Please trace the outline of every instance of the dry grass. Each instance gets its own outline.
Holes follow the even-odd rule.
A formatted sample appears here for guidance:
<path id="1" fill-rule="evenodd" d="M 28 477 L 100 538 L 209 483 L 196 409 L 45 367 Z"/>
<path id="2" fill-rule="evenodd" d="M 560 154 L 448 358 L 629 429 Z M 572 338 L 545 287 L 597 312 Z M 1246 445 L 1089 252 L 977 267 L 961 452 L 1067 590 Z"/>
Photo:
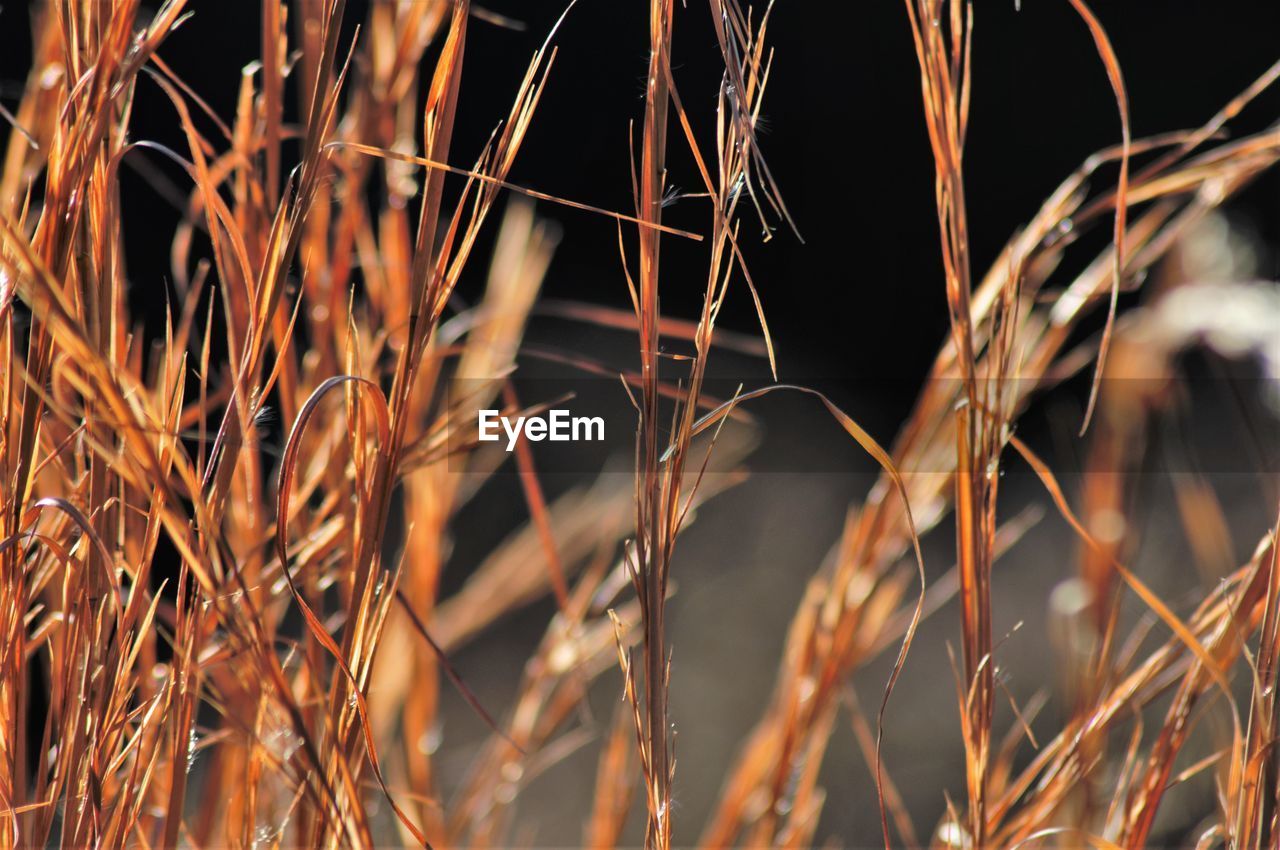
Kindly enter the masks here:
<path id="1" fill-rule="evenodd" d="M 451 143 L 468 29 L 487 13 L 460 2 L 375 3 L 353 44 L 340 39 L 344 0 L 262 0 L 261 64 L 243 74 L 236 114 L 217 117 L 163 61 L 163 43 L 188 10 L 170 0 L 143 26 L 137 0 L 38 3 L 34 67 L 12 121 L 0 188 L 0 847 L 498 845 L 513 841 L 512 806 L 526 780 L 580 745 L 598 746 L 598 774 L 582 840 L 594 849 L 618 846 L 633 808 L 644 807 L 646 847 L 671 847 L 676 769 L 665 613 L 673 553 L 692 507 L 737 479 L 703 474 L 711 442 L 738 405 L 786 385 L 747 389 L 719 407 L 702 393 L 718 316 L 730 287 L 758 295 L 739 246 L 745 233 L 793 226 L 756 138 L 770 60 L 766 10 L 708 0 L 724 68 L 715 109 L 687 110 L 672 67 L 673 0 L 651 0 L 643 121 L 632 130 L 634 211 L 614 213 L 511 185 L 507 178 L 553 69 L 555 32 L 532 58 L 504 121 L 472 164 Z M 819 772 L 836 724 L 851 723 L 878 784 L 885 845 L 1146 847 L 1169 785 L 1208 771 L 1217 791 L 1201 846 L 1264 847 L 1280 841 L 1274 752 L 1280 649 L 1280 547 L 1269 529 L 1246 564 L 1222 565 L 1217 587 L 1187 611 L 1161 600 L 1124 561 L 1131 552 L 1090 522 L 1129 503 L 1115 470 L 1141 450 L 1146 413 L 1162 404 L 1181 349 L 1222 338 L 1211 306 L 1267 296 L 1245 285 L 1175 289 L 1126 322 L 1117 302 L 1199 222 L 1280 159 L 1280 132 L 1223 141 L 1218 131 L 1280 74 L 1280 64 L 1199 129 L 1131 142 L 1123 74 L 1105 33 L 1082 0 L 1071 0 L 1112 81 L 1122 141 L 1069 176 L 980 278 L 971 269 L 962 157 L 968 123 L 973 6 L 954 0 L 907 0 L 932 151 L 950 330 L 912 414 L 888 450 L 821 395 L 816 397 L 883 469 L 882 481 L 851 512 L 829 565 L 813 577 L 790 627 L 773 695 L 732 766 L 701 844 L 810 847 L 824 802 Z M 548 502 L 526 445 L 515 455 L 530 525 L 492 554 L 457 595 L 440 598 L 453 518 L 503 459 L 458 433 L 448 386 L 478 387 L 466 400 L 522 409 L 509 380 L 559 234 L 523 201 L 506 206 L 482 297 L 459 314 L 445 309 L 501 194 L 506 190 L 615 219 L 632 311 L 574 307 L 580 317 L 637 332 L 640 371 L 626 374 L 637 413 L 634 488 L 612 476 Z M 1027 747 L 1027 708 L 1000 739 L 991 592 L 996 559 L 1028 529 L 1027 517 L 997 515 L 1000 469 L 1025 462 L 1084 545 L 1078 573 L 1087 611 L 1074 626 L 1091 651 L 1070 677 L 1073 701 L 1058 732 Z M 918 835 L 879 751 L 886 709 L 922 618 L 956 595 L 961 608 L 956 690 L 965 754 L 965 800 L 940 800 L 938 829 Z M 117 176 L 124 157 L 168 157 L 189 178 L 189 195 L 169 251 L 177 298 L 154 345 L 130 311 L 123 245 L 149 239 L 145 224 L 123 221 Z M 500 719 L 492 720 L 449 663 L 447 655 L 517 607 L 549 593 L 557 609 Z M 1013 431 L 1035 394 L 1094 363 L 1087 471 L 1078 499 Z M 444 800 L 433 755 L 444 679 L 460 690 L 492 730 L 458 790 Z M 705 277 L 701 314 L 681 324 L 660 315 L 661 245 L 671 239 L 700 239 Z M 677 145 L 691 154 L 707 219 L 697 234 L 664 225 L 668 151 Z M 141 85 L 164 92 L 187 147 L 172 151 L 130 136 L 131 104 Z M 1183 491 L 1192 563 L 1222 552 L 1212 495 L 1190 482 Z M 593 679 L 620 676 L 623 703 L 594 738 L 573 725 Z M 927 586 L 919 538 L 954 514 L 956 567 Z M 849 676 L 885 650 L 898 654 L 877 713 L 863 713 Z M 1110 224 L 1114 243 L 1071 280 L 1055 272 L 1081 231 Z M 1224 729 L 1213 757 L 1188 764 L 1183 747 L 1210 707 Z M 259 449 L 269 400 L 289 430 L 281 457 Z M 1157 621 L 1125 635 L 1121 595 L 1134 596 Z M 1098 340 L 1077 346 L 1080 322 L 1106 305 Z M 1142 376 L 1150 393 L 1116 392 L 1104 377 Z M 1231 343 L 1231 352 L 1276 345 L 1267 333 Z M 686 358 L 663 355 L 670 338 L 691 349 Z M 285 116 L 286 87 L 296 90 L 299 114 Z M 762 346 L 773 365 L 773 347 L 761 312 Z"/>

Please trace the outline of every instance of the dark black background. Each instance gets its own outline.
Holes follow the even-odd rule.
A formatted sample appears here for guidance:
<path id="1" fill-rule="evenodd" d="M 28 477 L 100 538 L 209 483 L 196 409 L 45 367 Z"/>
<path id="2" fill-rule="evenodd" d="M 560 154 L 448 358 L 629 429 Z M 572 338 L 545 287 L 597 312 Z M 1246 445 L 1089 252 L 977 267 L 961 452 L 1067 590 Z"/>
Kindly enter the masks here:
<path id="1" fill-rule="evenodd" d="M 945 332 L 945 312 L 933 196 L 933 172 L 921 110 L 916 62 L 903 3 L 780 0 L 768 28 L 776 58 L 765 102 L 764 149 L 805 241 L 781 229 L 770 243 L 750 247 L 751 263 L 777 343 L 782 378 L 815 382 L 839 396 L 842 379 L 887 379 L 885 405 L 903 412 Z M 975 273 L 985 268 L 1017 226 L 1087 154 L 1120 139 L 1116 106 L 1089 33 L 1065 0 L 981 1 L 976 6 L 972 115 L 966 165 Z M 631 208 L 627 134 L 629 121 L 640 121 L 647 48 L 647 3 L 637 0 L 579 0 L 558 33 L 559 52 L 550 82 L 512 176 L 513 181 L 565 197 L 626 212 Z M 1280 57 L 1280 4 L 1260 0 L 1141 2 L 1095 3 L 1126 72 L 1135 136 L 1198 125 Z M 507 109 L 528 61 L 564 7 L 561 2 L 489 0 L 486 7 L 524 22 L 523 32 L 474 21 L 469 33 L 454 163 L 469 164 Z M 192 0 L 195 16 L 165 43 L 160 55 L 224 117 L 232 114 L 241 68 L 259 55 L 259 5 L 249 0 Z M 614 223 L 605 218 L 544 204 L 540 211 L 566 226 L 546 287 L 547 294 L 627 306 Z M 168 274 L 168 240 L 177 212 L 134 170 L 123 171 L 129 271 L 137 308 L 155 319 Z M 720 58 L 706 5 L 695 0 L 678 9 L 675 24 L 675 74 L 695 126 L 709 150 Z M 704 282 L 704 255 L 698 247 L 668 239 L 662 292 L 664 312 L 695 316 Z M 30 57 L 27 7 L 19 1 L 0 10 L 0 98 L 14 106 Z M 172 108 L 145 77 L 138 87 L 133 134 L 184 149 Z M 1251 189 L 1231 210 L 1272 246 L 1280 242 L 1280 193 L 1274 178 Z M 752 331 L 756 319 L 744 286 L 731 295 L 722 326 Z M 696 191 L 698 173 L 673 132 L 671 183 Z M 1239 132 L 1263 126 L 1280 113 L 1280 99 L 1272 93 L 1232 126 Z M 706 207 L 687 199 L 667 213 L 673 224 L 704 228 Z M 344 26 L 350 33 L 365 16 L 366 2 L 349 2 Z M 474 297 L 478 274 L 459 293 Z M 1274 251 L 1265 271 L 1276 274 Z"/>

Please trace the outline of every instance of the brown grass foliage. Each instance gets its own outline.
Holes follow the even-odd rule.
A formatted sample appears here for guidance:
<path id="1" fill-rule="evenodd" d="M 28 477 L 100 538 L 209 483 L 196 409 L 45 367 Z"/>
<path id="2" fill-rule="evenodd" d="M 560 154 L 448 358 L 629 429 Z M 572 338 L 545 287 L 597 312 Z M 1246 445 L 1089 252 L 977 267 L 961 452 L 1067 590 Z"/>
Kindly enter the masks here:
<path id="1" fill-rule="evenodd" d="M 35 62 L 10 128 L 0 190 L 0 847 L 496 845 L 513 841 L 511 809 L 525 779 L 580 744 L 567 733 L 594 678 L 621 676 L 621 710 L 596 737 L 599 769 L 582 841 L 596 849 L 617 846 L 632 808 L 644 808 L 646 847 L 670 847 L 675 769 L 665 617 L 673 552 L 692 507 L 728 482 L 702 477 L 708 444 L 737 406 L 783 385 L 749 389 L 717 408 L 701 395 L 719 312 L 730 287 L 757 292 L 739 246 L 744 234 L 791 227 L 756 135 L 770 64 L 766 10 L 699 0 L 680 14 L 711 14 L 724 67 L 715 109 L 689 110 L 671 66 L 674 0 L 651 0 L 643 119 L 632 129 L 634 210 L 618 214 L 508 184 L 508 175 L 553 70 L 555 34 L 534 54 L 503 123 L 472 163 L 450 146 L 468 30 L 486 13 L 463 0 L 373 4 L 353 43 L 340 39 L 344 0 L 262 0 L 260 64 L 243 73 L 236 114 L 217 117 L 163 61 L 165 37 L 185 22 L 185 0 L 169 0 L 145 23 L 136 0 L 36 3 Z M 727 775 L 702 845 L 810 846 L 824 801 L 819 772 L 836 724 L 851 721 L 878 784 L 886 844 L 1008 848 L 1046 844 L 1137 848 L 1146 845 L 1169 785 L 1211 771 L 1217 792 L 1202 846 L 1260 847 L 1277 841 L 1275 743 L 1280 652 L 1280 564 L 1273 530 L 1246 564 L 1222 565 L 1216 590 L 1183 611 L 1159 599 L 1089 518 L 1127 504 L 1113 470 L 1141 446 L 1143 423 L 1182 348 L 1212 336 L 1210 310 L 1198 325 L 1173 308 L 1120 322 L 1116 294 L 1135 285 L 1192 227 L 1280 158 L 1280 132 L 1224 141 L 1219 131 L 1280 73 L 1276 67 L 1199 129 L 1130 141 L 1124 78 L 1104 31 L 1082 0 L 1071 0 L 1111 80 L 1122 143 L 1087 159 L 1021 228 L 985 275 L 970 268 L 964 174 L 974 7 L 958 0 L 906 0 L 933 157 L 950 333 L 910 418 L 887 450 L 821 395 L 817 398 L 883 469 L 882 481 L 852 509 L 829 566 L 815 574 L 791 623 L 773 694 Z M 640 367 L 626 376 L 637 412 L 634 486 L 614 478 L 548 502 L 526 447 L 514 456 L 532 519 L 450 597 L 439 594 L 453 518 L 501 459 L 452 433 L 447 385 L 463 379 L 506 410 L 522 409 L 508 381 L 559 234 L 520 201 L 491 216 L 507 190 L 616 220 L 631 311 L 576 307 L 580 317 L 635 329 Z M 1001 466 L 1026 463 L 1084 544 L 1078 575 L 1088 609 L 1074 626 L 1093 649 L 1072 676 L 1074 701 L 1060 730 L 1027 752 L 1021 721 L 998 738 L 991 593 L 995 561 L 1027 528 L 1026 518 L 996 515 Z M 937 830 L 918 836 L 880 753 L 879 729 L 920 620 L 955 595 L 961 607 L 956 689 L 965 753 L 965 799 L 942 802 Z M 117 179 L 122 160 L 144 148 L 181 166 L 190 190 L 169 252 L 178 294 L 153 345 L 130 312 L 123 242 L 147 239 L 145 224 L 123 221 Z M 1096 379 L 1084 491 L 1068 494 L 1012 427 L 1036 393 L 1093 363 L 1097 374 L 1151 377 L 1149 394 L 1115 393 Z M 447 655 L 515 608 L 549 594 L 557 607 L 508 707 L 492 720 L 449 664 Z M 443 686 L 458 688 L 493 730 L 455 793 L 443 800 L 432 753 Z M 700 315 L 680 324 L 659 314 L 663 242 L 699 239 L 706 282 Z M 692 155 L 707 216 L 698 234 L 663 225 L 667 151 L 677 145 Z M 187 146 L 173 151 L 130 135 L 132 94 L 143 85 L 164 92 Z M 445 310 L 484 226 L 499 230 L 483 294 L 459 315 Z M 898 656 L 877 712 L 864 713 L 849 689 L 850 674 L 886 650 Z M 956 567 L 926 587 L 919 538 L 954 514 Z M 1082 230 L 1110 226 L 1114 243 L 1073 278 L 1055 272 Z M 1189 765 L 1180 754 L 1206 703 L 1226 721 L 1213 757 Z M 1216 552 L 1211 494 L 1189 492 L 1188 530 L 1199 554 Z M 289 431 L 281 457 L 257 450 L 269 397 Z M 1149 609 L 1151 635 L 1122 633 L 1122 593 Z M 1098 340 L 1076 348 L 1078 323 L 1101 308 L 1107 323 Z M 1254 297 L 1243 285 L 1216 290 L 1203 303 Z M 663 357 L 664 339 L 691 347 L 688 358 Z M 298 114 L 285 116 L 288 86 L 297 93 Z M 162 542 L 177 566 L 156 567 Z"/>

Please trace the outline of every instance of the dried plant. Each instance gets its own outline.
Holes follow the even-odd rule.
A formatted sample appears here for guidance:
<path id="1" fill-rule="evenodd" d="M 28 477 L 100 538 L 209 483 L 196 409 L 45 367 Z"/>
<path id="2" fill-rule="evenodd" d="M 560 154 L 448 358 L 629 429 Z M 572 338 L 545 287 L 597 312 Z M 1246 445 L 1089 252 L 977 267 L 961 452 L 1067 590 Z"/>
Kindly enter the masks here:
<path id="1" fill-rule="evenodd" d="M 789 627 L 772 695 L 728 772 L 700 844 L 812 847 L 825 801 L 821 769 L 836 728 L 849 722 L 876 782 L 885 847 L 1148 846 L 1169 787 L 1211 773 L 1216 790 L 1199 845 L 1260 848 L 1280 841 L 1275 745 L 1280 647 L 1280 545 L 1273 525 L 1245 564 L 1232 563 L 1224 513 L 1208 484 L 1189 476 L 1176 490 L 1194 567 L 1215 582 L 1192 606 L 1163 600 L 1131 565 L 1131 493 L 1116 472 L 1142 457 L 1152 414 L 1173 405 L 1179 353 L 1198 345 L 1232 358 L 1255 353 L 1272 380 L 1280 370 L 1274 285 L 1209 279 L 1171 285 L 1128 312 L 1119 303 L 1221 207 L 1280 159 L 1280 130 L 1226 140 L 1220 131 L 1280 77 L 1279 63 L 1197 129 L 1131 140 L 1124 75 L 1104 29 L 1083 0 L 1070 0 L 1107 71 L 1119 116 L 1119 145 L 1089 157 L 1017 232 L 982 278 L 972 272 L 964 173 L 975 7 L 960 0 L 906 0 L 932 154 L 949 331 L 909 418 L 888 449 L 815 389 L 775 383 L 712 399 L 707 367 L 718 345 L 759 352 L 780 378 L 759 289 L 741 246 L 747 232 L 796 229 L 758 137 L 772 56 L 766 36 L 773 9 L 707 0 L 721 68 L 718 90 L 684 99 L 671 53 L 679 16 L 673 0 L 650 0 L 643 120 L 632 131 L 632 212 L 616 212 L 511 183 L 510 174 L 553 72 L 559 24 L 545 35 L 496 131 L 477 155 L 453 146 L 469 27 L 508 22 L 464 0 L 374 3 L 352 40 L 344 0 L 261 0 L 261 59 L 243 71 L 234 115 L 217 115 L 163 59 L 165 39 L 190 21 L 186 0 L 167 0 L 145 21 L 138 0 L 34 3 L 33 65 L 10 125 L 0 191 L 0 847 L 499 846 L 519 841 L 515 803 L 533 778 L 580 747 L 595 747 L 594 799 L 582 806 L 584 846 L 616 848 L 643 806 L 645 847 L 672 847 L 677 768 L 667 614 L 677 540 L 702 503 L 744 480 L 750 447 L 728 426 L 752 400 L 779 390 L 815 397 L 883 471 L 807 588 Z M 518 399 L 511 377 L 535 351 L 523 338 L 538 305 L 570 318 L 635 332 L 640 364 L 600 364 L 587 352 L 558 356 L 585 373 L 620 376 L 636 408 L 633 477 L 609 472 L 549 498 L 525 443 L 510 455 L 529 514 L 451 594 L 441 592 L 457 517 L 508 459 L 474 439 L 460 413 L 491 403 L 512 414 L 542 410 L 552 399 Z M 991 594 L 997 562 L 1038 518 L 998 510 L 1002 467 L 1027 466 L 1082 546 L 1061 624 L 1070 702 L 1059 730 L 1032 738 L 1033 706 L 1016 706 L 1004 732 Z M 922 621 L 955 597 L 960 611 L 956 690 L 963 742 L 965 801 L 938 798 L 939 824 L 922 843 L 882 750 L 889 703 Z M 560 233 L 528 200 L 615 221 L 631 311 L 540 298 Z M 546 597 L 555 609 L 506 706 L 492 717 L 449 658 L 512 611 Z M 1015 429 L 1037 395 L 1092 366 L 1081 493 L 1073 493 Z M 134 157 L 164 157 L 188 180 L 171 246 L 122 213 L 119 169 Z M 490 730 L 455 787 L 443 787 L 438 757 L 444 679 Z M 131 310 L 124 247 L 168 252 L 175 293 L 154 335 Z M 698 316 L 663 316 L 664 241 L 694 240 L 704 260 Z M 695 233 L 663 223 L 675 147 L 694 164 L 705 225 Z M 186 144 L 180 151 L 132 135 L 136 91 L 161 91 Z M 470 306 L 453 297 L 505 192 L 484 289 Z M 921 539 L 948 518 L 955 523 L 955 567 L 927 584 Z M 898 653 L 874 715 L 863 712 L 851 676 L 886 651 Z M 760 319 L 758 339 L 716 331 L 729 289 L 745 288 Z M 1109 223 L 1112 241 L 1074 276 L 1059 271 L 1064 256 L 1089 250 L 1079 234 Z M 622 698 L 607 721 L 580 724 L 598 679 Z M 1208 716 L 1219 725 L 1214 754 L 1190 762 L 1188 740 Z M 278 453 L 265 436 L 275 415 L 288 431 Z M 1121 613 L 1127 597 L 1147 612 L 1135 627 Z"/>

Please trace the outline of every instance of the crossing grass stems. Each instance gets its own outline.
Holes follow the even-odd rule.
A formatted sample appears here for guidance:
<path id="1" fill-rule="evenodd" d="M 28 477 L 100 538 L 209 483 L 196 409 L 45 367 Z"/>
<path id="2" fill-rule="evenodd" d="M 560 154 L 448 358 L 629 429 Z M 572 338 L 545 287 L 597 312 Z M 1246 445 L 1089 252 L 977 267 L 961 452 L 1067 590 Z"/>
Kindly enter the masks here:
<path id="1" fill-rule="evenodd" d="M 242 72 L 234 115 L 217 115 L 163 59 L 174 30 L 202 25 L 184 0 L 168 0 L 147 20 L 137 0 L 34 3 L 33 64 L 9 125 L 0 186 L 0 847 L 498 845 L 515 840 L 519 794 L 532 777 L 580 746 L 598 748 L 598 770 L 582 830 L 584 847 L 617 847 L 642 809 L 645 846 L 662 850 L 697 833 L 673 814 L 677 770 L 666 611 L 679 537 L 698 506 L 744 476 L 705 472 L 723 427 L 756 397 L 775 391 L 821 406 L 884 470 L 812 577 L 789 626 L 772 693 L 732 764 L 698 842 L 703 846 L 813 846 L 824 803 L 820 769 L 837 725 L 850 724 L 876 783 L 885 847 L 1146 847 L 1170 785 L 1211 772 L 1217 792 L 1205 807 L 1200 846 L 1271 847 L 1279 835 L 1274 757 L 1280 653 L 1280 561 L 1273 527 L 1244 564 L 1220 563 L 1211 589 L 1189 608 L 1163 601 L 1128 564 L 1124 541 L 1098 535 L 1088 518 L 1130 504 L 1109 472 L 1141 451 L 1145 415 L 1167 399 L 1115 395 L 1101 379 L 1135 365 L 1172 375 L 1176 352 L 1206 337 L 1161 325 L 1160 310 L 1121 315 L 1116 297 L 1280 157 L 1278 130 L 1227 140 L 1220 131 L 1280 74 L 1276 65 L 1197 129 L 1131 140 L 1124 73 L 1103 27 L 1083 0 L 1069 0 L 1107 75 L 1117 110 L 1116 147 L 1093 154 L 1028 218 L 985 274 L 972 269 L 965 184 L 975 6 L 960 0 L 905 0 L 933 161 L 948 334 L 909 418 L 886 448 L 821 394 L 781 384 L 745 388 L 726 403 L 703 396 L 719 316 L 731 288 L 748 294 L 760 315 L 758 348 L 778 375 L 763 306 L 770 282 L 751 277 L 743 240 L 798 235 L 758 133 L 773 54 L 766 38 L 773 7 L 749 9 L 732 0 L 648 0 L 648 59 L 642 115 L 631 129 L 633 210 L 611 211 L 513 183 L 508 176 L 554 71 L 559 29 L 535 51 L 498 128 L 478 153 L 452 144 L 470 31 L 514 23 L 463 0 L 373 4 L 351 40 L 344 0 L 262 0 L 260 60 Z M 553 400 L 517 400 L 509 380 L 528 353 L 521 340 L 561 232 L 532 208 L 563 206 L 565 222 L 603 216 L 617 225 L 621 308 L 570 304 L 574 319 L 635 333 L 638 363 L 606 368 L 583 354 L 561 359 L 622 378 L 636 407 L 635 470 L 627 485 L 614 475 L 548 500 L 526 445 L 510 456 L 459 436 L 454 400 L 519 416 Z M 1035 707 L 1012 704 L 1004 737 L 991 597 L 996 562 L 1033 522 L 997 512 L 1000 469 L 1026 466 L 1082 545 L 1077 574 L 1089 605 L 1077 627 L 1096 651 L 1072 675 L 1074 700 L 1056 733 L 1030 736 Z M 920 835 L 880 749 L 888 705 L 921 621 L 959 598 L 955 692 L 964 748 L 964 800 L 940 796 L 936 829 Z M 491 717 L 448 658 L 508 613 L 548 594 L 556 606 L 507 706 Z M 1014 429 L 1036 394 L 1093 364 L 1085 487 L 1070 493 Z M 529 518 L 451 595 L 440 592 L 455 517 L 504 462 L 517 467 Z M 161 157 L 185 177 L 174 239 L 162 246 L 121 208 L 119 173 L 130 159 Z M 446 798 L 437 759 L 442 683 L 459 691 L 490 730 Z M 124 247 L 168 252 L 172 286 L 161 332 L 150 339 L 131 310 Z M 722 71 L 717 91 L 686 98 L 672 51 L 682 20 L 709 13 Z M 663 316 L 660 293 L 674 275 L 660 248 L 671 240 L 696 240 L 706 265 L 698 315 Z M 172 150 L 130 132 L 135 93 L 143 86 L 160 91 L 186 144 Z M 665 225 L 671 150 L 695 164 L 697 191 L 679 194 L 706 214 L 696 233 Z M 926 585 L 919 538 L 954 518 L 956 565 Z M 497 232 L 484 286 L 458 311 L 448 305 L 486 227 Z M 875 713 L 863 711 L 850 677 L 884 652 L 896 659 Z M 1189 567 L 1221 539 L 1213 510 L 1185 513 Z M 1057 270 L 1089 227 L 1111 228 L 1112 244 L 1072 277 Z M 615 717 L 584 729 L 580 708 L 599 679 L 622 691 Z M 1208 713 L 1222 721 L 1215 754 L 1189 765 L 1183 745 Z M 268 403 L 288 429 L 282 453 L 259 452 Z M 1126 593 L 1149 611 L 1144 632 L 1126 635 L 1118 611 Z M 1098 340 L 1076 347 L 1081 320 L 1106 315 Z"/>

